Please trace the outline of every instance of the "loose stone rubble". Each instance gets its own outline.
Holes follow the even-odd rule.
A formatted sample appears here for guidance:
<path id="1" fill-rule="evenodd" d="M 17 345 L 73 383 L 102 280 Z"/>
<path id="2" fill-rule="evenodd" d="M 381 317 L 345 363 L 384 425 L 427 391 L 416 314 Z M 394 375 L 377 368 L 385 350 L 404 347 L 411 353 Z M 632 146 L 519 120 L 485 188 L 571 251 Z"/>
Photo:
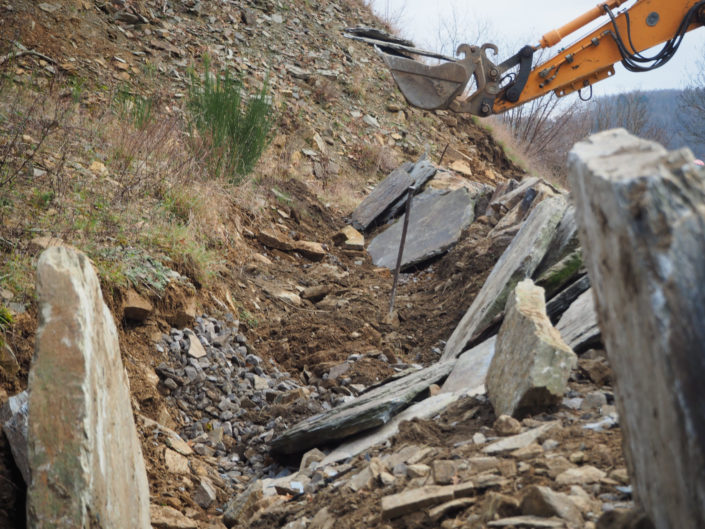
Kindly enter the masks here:
<path id="1" fill-rule="evenodd" d="M 157 348 L 169 352 L 173 362 L 160 364 L 156 369 L 162 389 L 178 411 L 183 425 L 180 432 L 191 444 L 197 454 L 217 458 L 219 471 L 224 478 L 237 486 L 253 475 L 260 475 L 281 470 L 276 465 L 269 470 L 265 461 L 269 442 L 287 426 L 287 418 L 281 415 L 261 425 L 254 419 L 260 411 L 283 405 L 301 408 L 307 414 L 316 414 L 340 402 L 337 396 L 321 393 L 319 388 L 303 386 L 273 365 L 268 365 L 248 347 L 246 337 L 239 332 L 239 321 L 231 318 L 227 322 L 201 315 L 196 318 L 194 329 L 172 329 L 169 335 L 164 335 Z"/>

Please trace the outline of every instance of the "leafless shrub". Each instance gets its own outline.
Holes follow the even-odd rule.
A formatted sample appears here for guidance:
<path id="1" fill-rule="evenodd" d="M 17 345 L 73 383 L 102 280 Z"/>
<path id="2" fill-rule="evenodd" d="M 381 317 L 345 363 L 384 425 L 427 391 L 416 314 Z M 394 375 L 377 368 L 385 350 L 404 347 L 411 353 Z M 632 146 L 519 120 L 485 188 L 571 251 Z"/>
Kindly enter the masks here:
<path id="1" fill-rule="evenodd" d="M 385 146 L 363 142 L 365 141 L 354 144 L 351 150 L 350 158 L 351 162 L 354 167 L 370 176 L 374 175 L 379 171 L 385 174 L 395 169 L 398 165 L 398 161 L 393 150 Z"/>
<path id="2" fill-rule="evenodd" d="M 599 98 L 592 102 L 586 116 L 591 125 L 591 131 L 595 132 L 620 127 L 624 128 L 635 135 L 662 143 L 668 142 L 665 130 L 652 121 L 647 95 L 638 90 L 613 96 Z"/>
<path id="3" fill-rule="evenodd" d="M 59 82 L 58 78 L 52 78 L 45 92 L 34 92 L 30 90 L 16 87 L 12 78 L 0 79 L 0 101 L 5 101 L 0 107 L 0 188 L 6 187 L 19 178 L 33 176 L 32 168 L 39 154 L 52 137 L 57 136 L 67 128 L 67 123 L 75 107 L 71 101 L 60 97 L 58 92 Z M 64 136 L 63 145 L 68 141 Z M 60 148 L 59 153 L 64 151 Z"/>

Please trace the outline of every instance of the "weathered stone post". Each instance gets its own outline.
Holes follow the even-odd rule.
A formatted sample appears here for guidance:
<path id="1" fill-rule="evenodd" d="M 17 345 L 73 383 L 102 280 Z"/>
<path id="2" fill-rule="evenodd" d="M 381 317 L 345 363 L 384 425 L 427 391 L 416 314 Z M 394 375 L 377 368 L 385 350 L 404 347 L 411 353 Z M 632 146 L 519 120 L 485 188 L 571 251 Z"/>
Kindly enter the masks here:
<path id="1" fill-rule="evenodd" d="M 87 256 L 63 247 L 53 247 L 46 250 L 39 259 L 37 274 L 40 320 L 33 363 L 29 377 L 29 464 L 31 476 L 28 493 L 27 515 L 29 528 L 150 528 L 149 493 L 145 468 L 133 418 L 127 377 L 120 356 L 117 332 L 111 313 L 103 300 L 97 276 Z"/>
<path id="2" fill-rule="evenodd" d="M 600 327 L 616 379 L 617 401 L 636 498 L 659 529 L 695 529 L 705 527 L 705 392 L 702 385 L 705 378 L 705 172 L 692 163 L 693 156 L 686 150 L 669 153 L 658 144 L 637 138 L 620 129 L 597 134 L 576 145 L 570 154 L 570 186 L 577 210 L 577 217 L 586 265 L 592 281 Z"/>

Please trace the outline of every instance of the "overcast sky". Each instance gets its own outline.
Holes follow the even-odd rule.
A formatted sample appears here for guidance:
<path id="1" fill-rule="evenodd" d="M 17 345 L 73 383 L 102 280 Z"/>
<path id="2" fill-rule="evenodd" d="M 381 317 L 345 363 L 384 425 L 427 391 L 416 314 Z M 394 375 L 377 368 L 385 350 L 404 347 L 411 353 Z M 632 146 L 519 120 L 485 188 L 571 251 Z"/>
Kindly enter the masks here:
<path id="1" fill-rule="evenodd" d="M 402 34 L 420 46 L 438 50 L 441 44 L 438 39 L 439 28 L 444 20 L 449 23 L 455 17 L 469 39 L 476 38 L 479 27 L 486 36 L 482 39 L 499 45 L 499 58 L 502 60 L 514 54 L 522 44 L 537 44 L 543 34 L 562 25 L 595 6 L 597 0 L 540 0 L 533 2 L 522 0 L 371 0 L 372 7 L 379 16 L 390 18 L 396 27 L 402 30 Z M 595 95 L 640 89 L 684 88 L 695 73 L 695 63 L 705 54 L 705 29 L 698 29 L 687 34 L 674 58 L 666 65 L 652 72 L 642 73 L 627 72 L 620 64 L 616 68 L 616 75 L 611 79 L 599 83 L 594 87 Z M 563 41 L 561 45 L 571 42 L 586 33 L 578 31 Z M 482 44 L 478 42 L 467 42 L 471 44 Z"/>

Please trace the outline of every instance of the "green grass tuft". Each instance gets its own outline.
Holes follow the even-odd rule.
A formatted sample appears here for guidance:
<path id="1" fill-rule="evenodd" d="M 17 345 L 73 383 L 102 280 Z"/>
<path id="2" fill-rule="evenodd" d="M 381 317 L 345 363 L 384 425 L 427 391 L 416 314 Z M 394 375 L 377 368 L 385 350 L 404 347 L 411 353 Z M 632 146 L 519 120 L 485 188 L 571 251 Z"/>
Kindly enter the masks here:
<path id="1" fill-rule="evenodd" d="M 204 61 L 205 75 L 202 79 L 192 71 L 190 75 L 191 84 L 187 107 L 189 112 L 189 123 L 191 128 L 197 130 L 201 137 L 208 145 L 210 153 L 208 157 L 215 174 L 227 177 L 234 183 L 240 183 L 243 177 L 251 172 L 271 139 L 270 133 L 274 122 L 271 100 L 268 94 L 268 81 L 265 81 L 260 91 L 250 97 L 244 96 L 242 82 L 233 78 L 226 72 L 223 76 L 213 75 L 209 72 L 210 63 L 206 57 Z"/>

